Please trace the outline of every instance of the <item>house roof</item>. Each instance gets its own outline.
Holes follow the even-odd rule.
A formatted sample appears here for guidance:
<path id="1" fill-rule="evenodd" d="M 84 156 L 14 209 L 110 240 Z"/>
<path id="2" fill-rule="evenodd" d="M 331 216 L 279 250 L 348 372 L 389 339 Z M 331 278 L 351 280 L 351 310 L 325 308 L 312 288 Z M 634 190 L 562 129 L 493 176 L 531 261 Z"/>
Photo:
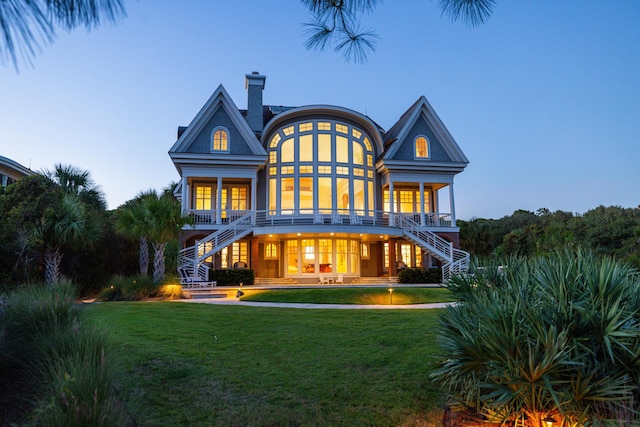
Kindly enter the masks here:
<path id="1" fill-rule="evenodd" d="M 216 111 L 220 108 L 224 109 L 247 143 L 254 155 L 267 155 L 258 139 L 223 86 L 220 84 L 216 90 L 188 126 L 184 130 L 179 128 L 179 136 L 177 140 L 169 151 L 170 155 L 183 152 L 188 148 L 190 144 L 208 122 Z"/>
<path id="2" fill-rule="evenodd" d="M 385 160 L 392 160 L 398 149 L 418 120 L 424 120 L 434 133 L 453 162 L 462 163 L 468 163 L 469 161 L 433 108 L 424 96 L 421 96 L 400 118 L 389 130 L 385 135 L 385 152 L 383 158 Z"/>

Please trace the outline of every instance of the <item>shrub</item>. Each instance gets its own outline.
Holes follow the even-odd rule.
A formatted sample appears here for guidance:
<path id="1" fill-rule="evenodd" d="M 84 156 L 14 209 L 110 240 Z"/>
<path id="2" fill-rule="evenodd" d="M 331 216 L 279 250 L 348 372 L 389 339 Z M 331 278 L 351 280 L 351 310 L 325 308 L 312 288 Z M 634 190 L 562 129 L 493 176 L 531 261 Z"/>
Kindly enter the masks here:
<path id="1" fill-rule="evenodd" d="M 155 284 L 151 276 L 136 275 L 131 277 L 115 276 L 111 279 L 106 287 L 98 295 L 97 299 L 101 301 L 136 301 L 151 297 L 156 295 L 159 289 L 159 285 Z"/>
<path id="2" fill-rule="evenodd" d="M 182 291 L 182 286 L 176 283 L 167 283 L 160 287 L 158 292 L 158 296 L 167 299 L 179 299 L 183 296 Z"/>
<path id="3" fill-rule="evenodd" d="M 435 267 L 428 270 L 425 270 L 421 268 L 410 268 L 404 269 L 399 271 L 398 275 L 398 279 L 400 283 L 442 283 L 442 277 L 441 268 Z"/>
<path id="4" fill-rule="evenodd" d="M 230 285 L 232 286 L 241 284 L 246 285 L 253 285 L 255 280 L 254 271 L 251 269 L 230 269 L 226 270 L 210 270 L 210 280 L 216 281 L 218 286 Z"/>
<path id="5" fill-rule="evenodd" d="M 104 334 L 96 329 L 88 328 L 82 324 L 80 311 L 74 300 L 76 287 L 69 282 L 64 281 L 48 286 L 33 286 L 23 288 L 9 295 L 3 318 L 3 349 L 5 358 L 0 361 L 3 365 L 0 371 L 9 376 L 8 366 L 12 366 L 11 374 L 20 378 L 20 388 L 15 392 L 23 394 L 22 399 L 34 402 L 35 406 L 32 416 L 32 424 L 46 426 L 127 425 L 127 420 L 113 390 L 109 355 L 112 350 Z M 25 395 L 36 392 L 35 396 Z"/>
<path id="6" fill-rule="evenodd" d="M 640 390 L 640 278 L 635 270 L 610 258 L 599 259 L 591 252 L 567 251 L 529 260 L 512 258 L 502 270 L 495 267 L 473 268 L 471 274 L 454 277 L 450 288 L 462 303 L 444 310 L 440 335 L 443 351 L 441 364 L 433 377 L 443 385 L 456 407 L 474 409 L 490 419 L 507 423 L 526 418 L 531 425 L 539 426 L 542 418 L 552 416 L 562 425 L 600 425 L 606 422 L 618 422 L 622 425 L 637 425 Z"/>
<path id="7" fill-rule="evenodd" d="M 45 426 L 109 426 L 126 424 L 126 415 L 113 390 L 113 364 L 107 355 L 113 351 L 104 333 L 95 329 L 84 327 L 74 329 L 59 330 L 42 345 L 41 352 L 46 356 L 38 370 L 39 389 L 42 396 L 38 402 L 33 417 L 33 424 Z"/>

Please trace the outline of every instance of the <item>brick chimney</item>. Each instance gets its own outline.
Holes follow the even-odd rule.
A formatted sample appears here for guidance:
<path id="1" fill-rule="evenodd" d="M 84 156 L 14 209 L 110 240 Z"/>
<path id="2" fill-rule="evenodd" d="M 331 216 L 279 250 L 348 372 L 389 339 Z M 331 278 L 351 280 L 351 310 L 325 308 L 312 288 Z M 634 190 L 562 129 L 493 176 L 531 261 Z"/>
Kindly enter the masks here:
<path id="1" fill-rule="evenodd" d="M 259 133 L 263 130 L 264 121 L 263 116 L 263 90 L 265 86 L 266 76 L 260 74 L 256 71 L 255 71 L 245 76 L 245 87 L 248 92 L 247 115 L 246 119 L 249 125 L 254 132 Z"/>

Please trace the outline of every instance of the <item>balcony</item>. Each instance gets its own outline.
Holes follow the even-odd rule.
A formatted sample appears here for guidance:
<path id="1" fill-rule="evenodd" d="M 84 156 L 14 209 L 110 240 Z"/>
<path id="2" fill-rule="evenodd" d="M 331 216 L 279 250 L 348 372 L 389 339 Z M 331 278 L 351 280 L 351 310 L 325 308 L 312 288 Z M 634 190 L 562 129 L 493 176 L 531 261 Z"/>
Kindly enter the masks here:
<path id="1" fill-rule="evenodd" d="M 253 227 L 259 227 L 326 226 L 391 227 L 397 227 L 395 217 L 402 216 L 412 220 L 424 227 L 429 229 L 452 228 L 452 217 L 450 213 L 425 213 L 423 222 L 423 215 L 419 213 L 392 213 L 385 211 L 339 210 L 330 210 L 324 209 L 315 212 L 311 210 L 296 212 L 289 210 L 263 210 L 254 212 Z M 247 210 L 227 210 L 221 211 L 219 216 L 217 210 L 186 210 L 185 214 L 191 216 L 194 226 L 198 229 L 216 229 L 229 223 L 251 212 Z"/>

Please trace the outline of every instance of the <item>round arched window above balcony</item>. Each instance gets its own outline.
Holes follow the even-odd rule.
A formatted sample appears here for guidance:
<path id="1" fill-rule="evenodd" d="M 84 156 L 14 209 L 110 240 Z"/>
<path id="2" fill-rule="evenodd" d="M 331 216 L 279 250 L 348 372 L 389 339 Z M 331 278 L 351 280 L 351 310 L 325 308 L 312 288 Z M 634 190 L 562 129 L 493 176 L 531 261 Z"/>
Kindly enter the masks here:
<path id="1" fill-rule="evenodd" d="M 267 169 L 269 184 L 268 193 L 269 209 L 272 214 L 313 213 L 350 213 L 358 215 L 374 214 L 374 152 L 370 138 L 365 132 L 353 125 L 333 120 L 305 120 L 283 126 L 275 131 L 270 138 L 268 145 L 269 159 Z"/>

